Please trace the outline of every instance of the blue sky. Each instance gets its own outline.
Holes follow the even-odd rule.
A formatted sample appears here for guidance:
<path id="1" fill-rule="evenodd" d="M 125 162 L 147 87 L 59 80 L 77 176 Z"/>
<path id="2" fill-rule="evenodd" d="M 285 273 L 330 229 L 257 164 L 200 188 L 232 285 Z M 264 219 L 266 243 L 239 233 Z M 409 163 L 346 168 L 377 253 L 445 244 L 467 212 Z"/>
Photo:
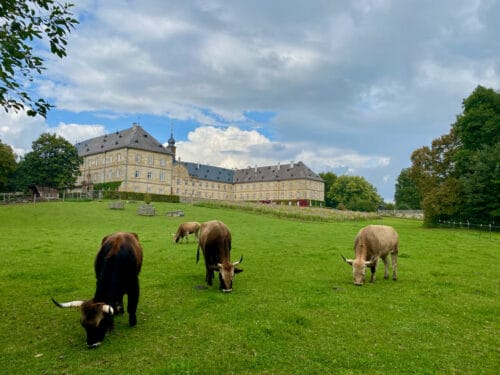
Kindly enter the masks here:
<path id="1" fill-rule="evenodd" d="M 228 1 L 78 0 L 74 11 L 80 23 L 69 37 L 67 57 L 61 60 L 42 50 L 48 70 L 34 80 L 29 89 L 57 106 L 45 118 L 28 118 L 22 113 L 0 113 L 0 139 L 21 154 L 29 151 L 32 143 L 42 132 L 56 133 L 74 142 L 126 128 L 136 121 L 161 142 L 166 142 L 173 130 L 178 156 L 183 160 L 233 168 L 301 161 L 317 172 L 358 175 L 366 178 L 386 201 L 393 201 L 395 182 L 402 168 L 410 166 L 411 152 L 445 134 L 462 110 L 461 103 L 478 84 L 500 90 L 500 2 L 495 0 L 442 0 L 438 1 L 356 0 L 322 1 L 318 0 Z"/>

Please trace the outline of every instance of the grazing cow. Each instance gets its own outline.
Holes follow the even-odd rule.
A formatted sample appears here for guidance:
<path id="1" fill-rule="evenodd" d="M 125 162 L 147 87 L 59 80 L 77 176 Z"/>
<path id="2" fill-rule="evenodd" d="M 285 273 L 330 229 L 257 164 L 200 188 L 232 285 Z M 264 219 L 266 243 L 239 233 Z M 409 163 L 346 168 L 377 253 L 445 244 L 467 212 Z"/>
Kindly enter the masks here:
<path id="1" fill-rule="evenodd" d="M 87 336 L 86 341 L 89 348 L 97 347 L 101 344 L 107 331 L 113 329 L 113 314 L 123 314 L 124 310 L 123 303 L 123 295 L 128 294 L 127 311 L 129 315 L 129 326 L 135 326 L 137 322 L 136 312 L 139 296 L 139 281 L 138 276 L 142 265 L 143 253 L 137 234 L 125 232 L 117 232 L 103 238 L 100 249 L 97 254 L 94 265 L 97 280 L 97 284 L 94 298 L 86 301 L 76 301 L 60 303 L 52 299 L 58 307 L 81 307 L 81 323 L 86 331 Z"/>
<path id="2" fill-rule="evenodd" d="M 208 285 L 212 285 L 212 280 L 214 276 L 214 270 L 219 272 L 220 289 L 224 292 L 231 292 L 234 274 L 244 271 L 235 267 L 242 262 L 243 258 L 242 256 L 239 261 L 230 263 L 231 239 L 231 235 L 227 226 L 221 221 L 214 220 L 206 222 L 201 225 L 197 251 L 197 264 L 199 260 L 200 247 L 202 249 L 205 262 L 206 274 L 206 281 Z"/>
<path id="3" fill-rule="evenodd" d="M 383 260 L 385 268 L 384 277 L 386 280 L 389 276 L 389 272 L 388 255 L 391 254 L 393 272 L 392 279 L 397 280 L 398 235 L 393 227 L 381 225 L 368 225 L 360 230 L 356 236 L 354 245 L 355 255 L 356 259 L 347 259 L 342 256 L 345 262 L 352 265 L 353 271 L 354 284 L 359 286 L 364 284 L 366 267 L 370 267 L 371 271 L 371 277 L 370 282 L 374 282 L 375 278 L 375 274 L 379 257 Z"/>
<path id="4" fill-rule="evenodd" d="M 183 238 L 186 238 L 187 244 L 189 241 L 189 234 L 195 233 L 195 237 L 198 241 L 198 237 L 201 224 L 197 222 L 185 222 L 181 224 L 180 224 L 176 233 L 174 236 L 174 243 L 178 243 L 180 239 L 181 243 Z"/>

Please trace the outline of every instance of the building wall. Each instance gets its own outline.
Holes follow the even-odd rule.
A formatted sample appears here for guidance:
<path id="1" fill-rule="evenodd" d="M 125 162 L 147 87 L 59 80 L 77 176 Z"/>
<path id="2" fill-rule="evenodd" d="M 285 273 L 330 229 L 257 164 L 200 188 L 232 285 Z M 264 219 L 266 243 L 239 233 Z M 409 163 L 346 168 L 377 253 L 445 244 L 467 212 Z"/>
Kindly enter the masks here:
<path id="1" fill-rule="evenodd" d="M 233 184 L 200 179 L 189 175 L 187 168 L 180 164 L 176 164 L 173 168 L 173 178 L 172 182 L 173 190 L 173 194 L 177 195 L 183 198 L 190 199 L 202 199 L 225 200 L 234 200 L 233 188 Z"/>
<path id="2" fill-rule="evenodd" d="M 119 189 L 121 191 L 128 191 L 159 194 L 172 194 L 172 169 L 173 159 L 171 155 L 127 148 L 124 148 L 99 154 L 96 154 L 84 157 L 84 161 L 80 169 L 82 173 L 77 182 L 77 185 L 81 185 L 84 181 L 93 183 L 93 184 L 116 181 L 123 181 Z"/>
<path id="3" fill-rule="evenodd" d="M 304 179 L 295 179 L 280 181 L 244 182 L 235 184 L 226 182 L 205 180 L 189 175 L 187 168 L 178 163 L 173 164 L 173 155 L 129 148 L 124 148 L 103 153 L 86 156 L 80 169 L 82 173 L 77 182 L 80 186 L 85 182 L 100 183 L 116 181 L 123 181 L 119 189 L 121 191 L 126 191 L 158 194 L 177 195 L 185 199 L 200 199 L 234 201 L 268 201 L 307 200 L 324 201 L 324 183 L 319 181 Z"/>

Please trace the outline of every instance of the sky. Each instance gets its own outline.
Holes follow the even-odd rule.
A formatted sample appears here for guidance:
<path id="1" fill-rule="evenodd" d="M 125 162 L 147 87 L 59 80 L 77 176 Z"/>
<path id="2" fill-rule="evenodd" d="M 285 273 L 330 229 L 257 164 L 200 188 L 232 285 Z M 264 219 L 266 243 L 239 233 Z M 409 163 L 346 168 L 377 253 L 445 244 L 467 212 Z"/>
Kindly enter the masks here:
<path id="1" fill-rule="evenodd" d="M 248 1 L 198 0 L 77 0 L 73 11 L 80 23 L 68 38 L 67 57 L 60 59 L 50 54 L 42 44 L 37 47 L 48 68 L 28 86 L 33 96 L 43 97 L 56 107 L 45 117 L 28 118 L 24 113 L 0 112 L 0 139 L 21 155 L 30 151 L 32 142 L 45 132 L 61 135 L 72 143 L 130 127 L 136 122 L 165 145 L 172 132 L 176 141 L 177 155 L 181 160 L 229 168 L 272 165 L 302 161 L 314 171 L 361 176 L 373 185 L 386 202 L 393 202 L 396 180 L 402 169 L 410 166 L 412 152 L 448 132 L 462 110 L 462 101 L 479 85 L 500 90 L 500 0 L 256 0 Z"/>

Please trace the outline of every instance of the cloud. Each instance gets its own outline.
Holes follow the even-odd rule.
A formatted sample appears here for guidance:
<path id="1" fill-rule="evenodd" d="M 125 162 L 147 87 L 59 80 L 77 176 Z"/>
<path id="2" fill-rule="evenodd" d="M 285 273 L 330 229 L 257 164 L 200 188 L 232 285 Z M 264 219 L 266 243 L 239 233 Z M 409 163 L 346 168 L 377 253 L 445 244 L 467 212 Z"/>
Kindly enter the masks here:
<path id="1" fill-rule="evenodd" d="M 3 122 L 2 139 L 8 135 L 19 148 L 27 149 L 38 134 L 51 128 L 64 132 L 64 125 L 91 124 L 77 137 L 94 136 L 100 124 L 109 131 L 129 126 L 120 124 L 115 118 L 160 117 L 184 127 L 183 134 L 192 137 L 178 142 L 179 154 L 183 159 L 227 166 L 263 165 L 300 159 L 316 171 L 332 169 L 339 173 L 358 173 L 377 181 L 385 196 L 392 196 L 393 184 L 386 176 L 393 178 L 409 163 L 411 152 L 447 132 L 461 110 L 461 102 L 478 84 L 500 89 L 500 58 L 498 46 L 500 2 L 488 0 L 451 0 L 415 2 L 387 0 L 291 1 L 185 1 L 129 0 L 125 8 L 120 0 L 80 0 L 74 7 L 80 22 L 68 40 L 67 58 L 46 57 L 47 69 L 36 83 L 39 93 L 67 114 L 62 121 L 60 117 L 23 124 L 12 119 Z M 254 121 L 248 113 L 273 113 L 272 118 Z M 15 136 L 15 127 L 24 134 Z M 146 122 L 141 123 L 150 132 Z"/>
<path id="2" fill-rule="evenodd" d="M 0 113 L 0 139 L 4 143 L 12 146 L 16 154 L 23 155 L 31 151 L 32 142 L 39 138 L 41 134 L 46 133 L 55 134 L 64 138 L 73 144 L 79 141 L 105 134 L 106 130 L 103 125 L 68 124 L 60 122 L 56 127 L 51 127 L 47 124 L 45 119 L 39 116 L 35 117 L 27 116 L 25 112 L 9 112 L 7 113 Z"/>
<path id="3" fill-rule="evenodd" d="M 243 168 L 256 165 L 260 166 L 275 165 L 279 162 L 284 163 L 291 161 L 302 161 L 316 172 L 339 171 L 361 172 L 365 170 L 387 167 L 390 163 L 390 158 L 386 156 L 370 155 L 363 155 L 352 150 L 340 149 L 333 147 L 319 147 L 314 143 L 289 143 L 274 142 L 255 130 L 247 131 L 234 126 L 219 128 L 209 126 L 200 127 L 189 133 L 187 141 L 181 141 L 176 143 L 177 150 L 176 154 L 183 161 L 200 163 L 228 168 Z"/>

